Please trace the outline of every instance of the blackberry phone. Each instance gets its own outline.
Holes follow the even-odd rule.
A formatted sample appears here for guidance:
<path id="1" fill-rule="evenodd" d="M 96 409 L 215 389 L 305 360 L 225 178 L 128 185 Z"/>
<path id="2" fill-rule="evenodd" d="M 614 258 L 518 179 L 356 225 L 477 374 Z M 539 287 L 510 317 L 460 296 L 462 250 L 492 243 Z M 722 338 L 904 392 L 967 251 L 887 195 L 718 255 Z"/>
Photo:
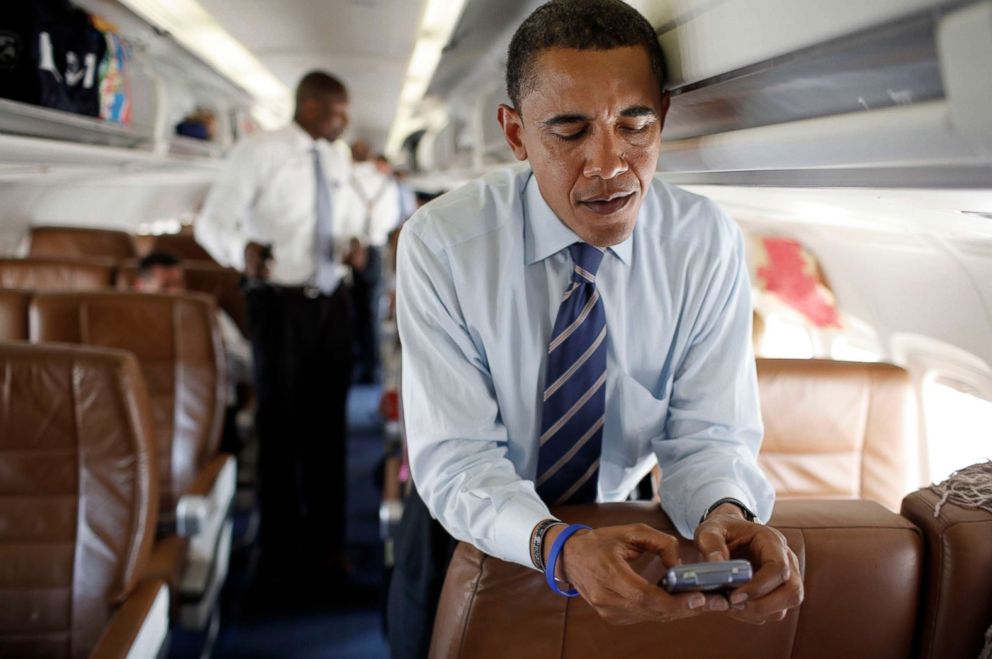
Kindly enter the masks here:
<path id="1" fill-rule="evenodd" d="M 729 560 L 686 564 L 670 568 L 666 573 L 661 582 L 662 587 L 670 593 L 676 593 L 692 591 L 705 591 L 730 590 L 745 584 L 752 578 L 752 566 L 747 560 Z"/>

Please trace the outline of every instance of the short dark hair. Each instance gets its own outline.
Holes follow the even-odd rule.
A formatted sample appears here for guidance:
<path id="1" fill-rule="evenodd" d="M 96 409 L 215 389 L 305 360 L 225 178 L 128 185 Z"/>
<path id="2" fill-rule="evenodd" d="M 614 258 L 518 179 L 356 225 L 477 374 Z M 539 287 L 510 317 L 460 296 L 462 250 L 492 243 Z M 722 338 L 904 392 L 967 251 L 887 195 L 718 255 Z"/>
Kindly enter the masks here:
<path id="1" fill-rule="evenodd" d="M 138 275 L 142 278 L 147 278 L 152 275 L 152 270 L 156 267 L 172 268 L 173 267 L 181 267 L 181 261 L 178 256 L 170 252 L 163 250 L 156 250 L 148 253 L 138 261 Z"/>
<path id="2" fill-rule="evenodd" d="M 647 20 L 636 10 L 621 0 L 552 0 L 538 8 L 521 24 L 512 37 L 508 50 L 506 76 L 507 94 L 519 112 L 521 98 L 528 92 L 534 81 L 534 64 L 539 51 L 550 48 L 566 48 L 582 50 L 607 50 L 624 47 L 643 46 L 649 54 L 651 66 L 660 87 L 665 82 L 664 59 L 656 33 Z"/>
<path id="3" fill-rule="evenodd" d="M 346 87 L 337 77 L 323 71 L 316 70 L 306 73 L 297 85 L 295 98 L 297 107 L 307 100 L 313 98 L 325 96 L 336 96 L 346 100 L 348 96 Z"/>

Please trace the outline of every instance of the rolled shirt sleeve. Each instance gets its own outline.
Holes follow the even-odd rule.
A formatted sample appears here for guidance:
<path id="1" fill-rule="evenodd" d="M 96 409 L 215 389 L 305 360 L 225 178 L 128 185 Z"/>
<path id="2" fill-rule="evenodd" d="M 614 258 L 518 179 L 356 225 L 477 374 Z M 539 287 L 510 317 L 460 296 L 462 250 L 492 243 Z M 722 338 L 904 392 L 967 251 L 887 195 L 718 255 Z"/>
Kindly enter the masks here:
<path id="1" fill-rule="evenodd" d="M 402 387 L 410 464 L 415 484 L 430 511 L 454 538 L 469 542 L 490 555 L 532 568 L 528 544 L 534 525 L 551 514 L 534 489 L 532 481 L 522 479 L 507 456 L 507 430 L 503 424 L 485 355 L 479 353 L 466 328 L 442 247 L 431 248 L 429 223 L 420 223 L 415 227 L 409 226 L 401 235 L 398 251 L 397 317 L 402 346 Z"/>
<path id="2" fill-rule="evenodd" d="M 724 236 L 729 245 L 724 254 L 710 260 L 711 268 L 702 290 L 703 299 L 692 327 L 688 348 L 684 352 L 674 376 L 665 436 L 652 441 L 662 472 L 661 495 L 662 506 L 682 535 L 690 539 L 703 514 L 715 502 L 727 496 L 739 500 L 766 523 L 774 505 L 774 490 L 757 465 L 756 458 L 763 434 L 758 397 L 755 366 L 750 339 L 752 314 L 749 280 L 740 230 L 722 214 Z"/>

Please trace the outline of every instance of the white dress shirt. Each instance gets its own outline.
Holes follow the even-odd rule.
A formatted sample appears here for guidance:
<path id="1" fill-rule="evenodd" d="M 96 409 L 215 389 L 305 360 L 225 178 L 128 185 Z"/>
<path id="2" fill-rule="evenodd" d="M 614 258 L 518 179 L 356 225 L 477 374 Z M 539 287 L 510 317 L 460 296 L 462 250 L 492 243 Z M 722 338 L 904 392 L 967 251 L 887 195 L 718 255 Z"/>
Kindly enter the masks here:
<path id="1" fill-rule="evenodd" d="M 271 281 L 277 284 L 295 286 L 311 283 L 314 272 L 314 231 L 316 215 L 316 183 L 312 149 L 317 148 L 332 197 L 332 225 L 335 238 L 335 249 L 340 257 L 348 247 L 348 239 L 361 233 L 364 210 L 347 183 L 350 179 L 350 157 L 346 157 L 340 148 L 323 140 L 315 140 L 294 122 L 281 129 L 250 136 L 237 144 L 228 157 L 223 169 L 211 189 L 194 229 L 196 239 L 220 264 L 242 270 L 244 266 L 244 247 L 248 241 L 272 245 Z M 348 268 L 340 264 L 339 277 L 345 276 Z"/>
<path id="2" fill-rule="evenodd" d="M 494 172 L 428 204 L 406 224 L 400 238 L 397 304 L 403 355 L 403 405 L 413 479 L 428 508 L 453 536 L 494 556 L 530 567 L 529 540 L 534 525 L 550 513 L 534 489 L 548 341 L 572 268 L 567 246 L 581 240 L 548 208 L 528 167 L 516 166 Z M 645 195 L 633 236 L 608 250 L 596 277 L 604 307 L 608 331 L 606 409 L 597 500 L 621 502 L 658 460 L 662 468 L 661 503 L 681 534 L 690 538 L 704 511 L 722 497 L 737 498 L 765 521 L 771 514 L 775 493 L 755 462 L 762 435 L 753 355 L 750 344 L 751 300 L 740 230 L 711 201 L 656 180 Z"/>
<path id="3" fill-rule="evenodd" d="M 360 237 L 365 244 L 377 247 L 383 247 L 388 239 L 388 234 L 400 223 L 401 211 L 399 187 L 393 179 L 382 174 L 372 162 L 353 163 L 351 183 L 359 200 L 365 209 L 364 230 Z"/>

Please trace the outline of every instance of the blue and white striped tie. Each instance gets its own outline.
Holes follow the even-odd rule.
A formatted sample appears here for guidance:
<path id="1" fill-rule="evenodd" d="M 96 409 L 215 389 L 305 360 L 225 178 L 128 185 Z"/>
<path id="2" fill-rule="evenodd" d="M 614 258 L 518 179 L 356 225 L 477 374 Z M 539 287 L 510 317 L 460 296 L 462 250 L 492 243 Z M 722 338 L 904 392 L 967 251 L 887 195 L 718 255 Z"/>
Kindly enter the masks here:
<path id="1" fill-rule="evenodd" d="M 549 504 L 594 502 L 596 498 L 605 410 L 605 398 L 607 335 L 604 307 L 595 284 L 596 274 L 604 255 L 604 251 L 585 243 L 577 243 L 568 247 L 574 264 L 570 285 L 559 308 L 549 348 L 544 390 L 540 446 L 536 487 L 539 495 Z"/>

